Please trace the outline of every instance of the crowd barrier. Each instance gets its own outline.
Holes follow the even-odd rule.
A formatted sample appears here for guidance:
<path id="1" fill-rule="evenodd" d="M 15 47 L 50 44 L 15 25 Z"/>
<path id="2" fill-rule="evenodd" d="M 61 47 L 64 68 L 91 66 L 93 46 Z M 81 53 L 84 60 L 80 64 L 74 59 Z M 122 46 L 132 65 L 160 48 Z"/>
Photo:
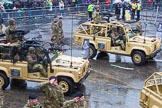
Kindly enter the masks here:
<path id="1" fill-rule="evenodd" d="M 6 10 L 6 12 L 0 12 L 0 15 L 3 19 L 8 20 L 10 18 L 26 18 L 37 17 L 41 17 L 53 15 L 61 15 L 61 13 L 65 15 L 74 14 L 78 14 L 82 13 L 87 14 L 87 10 L 88 4 L 80 4 L 82 5 L 77 5 L 72 7 L 68 7 L 66 6 L 62 12 L 61 10 L 60 12 L 59 7 L 53 7 L 52 11 L 49 10 L 49 9 L 38 7 L 40 8 L 29 9 L 25 8 L 17 11 L 11 10 Z M 115 10 L 113 4 L 111 4 L 101 3 L 100 5 L 101 11 L 108 11 L 113 13 Z M 147 3 L 142 3 L 142 10 L 140 11 L 144 12 L 155 11 L 156 11 L 157 5 L 151 6 L 149 7 Z M 161 12 L 162 8 L 162 5 L 160 4 L 158 4 L 159 8 L 159 12 Z M 144 13 L 144 15 L 142 12 L 141 17 L 142 15 L 144 16 L 147 14 Z M 146 15 L 151 16 L 150 14 L 149 14 Z"/>

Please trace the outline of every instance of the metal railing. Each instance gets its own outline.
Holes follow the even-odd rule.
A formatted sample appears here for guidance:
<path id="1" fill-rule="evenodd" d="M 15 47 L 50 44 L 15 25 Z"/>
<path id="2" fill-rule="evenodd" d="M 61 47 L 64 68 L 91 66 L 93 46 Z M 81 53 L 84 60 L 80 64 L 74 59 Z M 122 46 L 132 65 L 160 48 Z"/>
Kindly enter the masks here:
<path id="1" fill-rule="evenodd" d="M 41 17 L 53 15 L 61 15 L 61 13 L 65 15 L 68 15 L 73 13 L 74 14 L 82 13 L 87 14 L 87 8 L 88 4 L 81 4 L 71 7 L 66 6 L 63 11 L 60 11 L 58 7 L 53 7 L 52 11 L 48 11 L 50 10 L 42 7 L 31 9 L 31 8 L 29 9 L 25 8 L 18 11 L 10 10 L 6 10 L 6 12 L 0 12 L 0 16 L 4 19 L 15 18 L 26 18 L 37 17 Z M 157 6 L 153 7 L 150 6 L 150 8 L 147 3 L 142 3 L 141 17 L 142 16 L 146 16 L 144 17 L 151 16 L 151 17 L 154 15 L 149 13 L 152 12 L 156 11 Z M 100 7 L 102 11 L 107 11 L 114 12 L 115 9 L 114 8 L 113 4 L 100 3 Z M 162 12 L 160 10 L 162 10 L 162 3 L 157 5 L 159 6 L 159 8 L 159 12 L 160 12 L 158 16 L 161 17 Z"/>

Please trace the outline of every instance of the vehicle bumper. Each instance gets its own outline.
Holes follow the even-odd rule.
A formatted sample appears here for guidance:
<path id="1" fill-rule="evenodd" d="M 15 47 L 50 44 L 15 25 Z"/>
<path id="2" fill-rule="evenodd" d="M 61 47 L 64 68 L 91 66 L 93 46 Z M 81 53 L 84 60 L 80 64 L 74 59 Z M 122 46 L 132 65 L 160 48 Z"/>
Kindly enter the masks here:
<path id="1" fill-rule="evenodd" d="M 160 48 L 158 49 L 151 54 L 150 58 L 152 58 L 156 56 L 157 54 L 158 53 L 162 50 Z"/>
<path id="2" fill-rule="evenodd" d="M 79 82 L 79 83 L 83 83 L 87 78 L 90 74 L 91 72 L 91 70 L 89 69 L 86 74 Z"/>

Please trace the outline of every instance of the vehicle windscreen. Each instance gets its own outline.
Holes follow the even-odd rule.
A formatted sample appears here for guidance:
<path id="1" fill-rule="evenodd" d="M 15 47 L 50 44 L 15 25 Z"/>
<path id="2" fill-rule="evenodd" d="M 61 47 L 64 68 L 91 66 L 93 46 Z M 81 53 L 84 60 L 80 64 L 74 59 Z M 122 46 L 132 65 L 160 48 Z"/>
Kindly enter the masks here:
<path id="1" fill-rule="evenodd" d="M 137 35 L 132 31 L 128 31 L 127 35 L 128 35 L 129 38 L 131 38 Z"/>
<path id="2" fill-rule="evenodd" d="M 50 60 L 53 61 L 56 57 L 57 59 L 58 53 L 53 47 L 53 45 L 52 47 L 50 43 L 47 43 L 42 46 L 47 50 Z"/>

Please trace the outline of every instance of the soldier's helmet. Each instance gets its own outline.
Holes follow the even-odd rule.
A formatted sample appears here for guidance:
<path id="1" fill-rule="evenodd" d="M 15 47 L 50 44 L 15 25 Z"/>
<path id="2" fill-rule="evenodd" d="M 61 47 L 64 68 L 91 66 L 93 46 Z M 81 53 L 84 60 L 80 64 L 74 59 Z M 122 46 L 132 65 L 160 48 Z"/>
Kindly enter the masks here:
<path id="1" fill-rule="evenodd" d="M 15 25 L 16 22 L 15 19 L 11 18 L 9 21 L 10 26 L 11 25 Z"/>
<path id="2" fill-rule="evenodd" d="M 111 29 L 114 31 L 116 31 L 117 28 L 114 24 Z"/>
<path id="3" fill-rule="evenodd" d="M 30 52 L 28 53 L 35 53 L 35 48 L 33 47 L 29 47 L 28 51 Z"/>

